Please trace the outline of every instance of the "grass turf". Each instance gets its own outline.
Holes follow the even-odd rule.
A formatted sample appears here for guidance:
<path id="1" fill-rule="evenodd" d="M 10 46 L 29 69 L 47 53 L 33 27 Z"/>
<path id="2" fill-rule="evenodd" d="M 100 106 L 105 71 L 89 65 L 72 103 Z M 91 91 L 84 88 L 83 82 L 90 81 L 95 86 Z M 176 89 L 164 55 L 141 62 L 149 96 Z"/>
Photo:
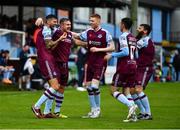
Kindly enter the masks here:
<path id="1" fill-rule="evenodd" d="M 98 129 L 145 129 L 147 128 L 152 129 L 176 129 L 180 128 L 180 83 L 151 83 L 146 90 L 146 94 L 148 95 L 150 102 L 153 115 L 153 121 L 139 121 L 135 123 L 123 123 L 122 120 L 126 118 L 127 112 L 127 107 L 117 101 L 111 97 L 109 93 L 109 89 L 107 86 L 101 87 L 101 102 L 102 114 L 100 118 L 96 119 L 82 119 L 81 116 L 85 114 L 89 111 L 89 106 L 86 92 L 79 92 L 71 88 L 67 88 L 65 92 L 65 98 L 62 109 L 61 108 L 62 113 L 67 115 L 70 117 L 67 119 L 36 119 L 30 109 L 31 105 L 36 102 L 41 95 L 42 91 L 31 92 L 23 91 L 4 91 L 3 92 L 1 88 L 0 97 L 0 129 L 36 129 Z M 14 90 L 13 88 L 9 90 Z"/>

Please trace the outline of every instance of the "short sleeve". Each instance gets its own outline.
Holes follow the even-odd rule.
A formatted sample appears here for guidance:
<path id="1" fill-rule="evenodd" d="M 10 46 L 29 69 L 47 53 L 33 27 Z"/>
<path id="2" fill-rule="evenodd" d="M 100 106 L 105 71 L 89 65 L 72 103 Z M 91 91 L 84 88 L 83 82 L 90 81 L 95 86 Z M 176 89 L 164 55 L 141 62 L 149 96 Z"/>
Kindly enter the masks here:
<path id="1" fill-rule="evenodd" d="M 141 39 L 137 42 L 137 48 L 140 49 L 144 47 L 147 47 L 149 39 L 145 38 Z"/>
<path id="2" fill-rule="evenodd" d="M 106 33 L 106 41 L 109 45 L 113 40 L 113 39 L 111 35 L 107 30 Z"/>
<path id="3" fill-rule="evenodd" d="M 87 34 L 88 30 L 84 31 L 83 32 L 79 34 L 80 39 L 84 41 L 87 41 Z"/>
<path id="4" fill-rule="evenodd" d="M 128 47 L 127 37 L 122 35 L 119 37 L 120 48 Z"/>
<path id="5" fill-rule="evenodd" d="M 52 38 L 52 30 L 46 26 L 44 26 L 42 32 L 42 34 L 44 38 L 45 41 L 46 39 L 51 40 Z"/>

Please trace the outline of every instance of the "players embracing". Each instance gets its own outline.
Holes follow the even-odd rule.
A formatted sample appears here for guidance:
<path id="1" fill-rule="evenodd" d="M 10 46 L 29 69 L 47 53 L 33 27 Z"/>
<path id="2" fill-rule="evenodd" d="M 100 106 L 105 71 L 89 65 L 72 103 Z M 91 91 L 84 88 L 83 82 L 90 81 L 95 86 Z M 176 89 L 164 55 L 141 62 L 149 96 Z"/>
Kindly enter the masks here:
<path id="1" fill-rule="evenodd" d="M 154 46 L 152 41 L 148 36 L 151 31 L 150 25 L 145 24 L 141 24 L 139 28 L 138 27 L 139 34 L 136 39 L 130 32 L 130 29 L 132 25 L 132 20 L 129 18 L 124 18 L 121 20 L 120 27 L 122 33 L 119 38 L 118 51 L 109 54 L 106 52 L 111 52 L 115 50 L 114 43 L 112 37 L 108 31 L 100 27 L 101 21 L 101 16 L 98 14 L 94 14 L 90 16 L 90 28 L 83 32 L 79 34 L 70 32 L 71 26 L 70 20 L 66 18 L 62 18 L 60 21 L 60 27 L 56 31 L 49 33 L 51 36 L 51 44 L 45 44 L 48 49 L 52 49 L 52 53 L 53 57 L 56 57 L 51 64 L 58 68 L 55 82 L 58 87 L 50 91 L 49 90 L 42 96 L 46 96 L 47 98 L 39 101 L 33 106 L 33 110 L 37 117 L 37 114 L 40 114 L 39 109 L 41 104 L 46 100 L 47 100 L 44 113 L 47 114 L 51 113 L 52 103 L 55 98 L 56 103 L 55 113 L 59 116 L 60 112 L 60 108 L 63 101 L 64 95 L 64 87 L 66 86 L 68 78 L 68 58 L 70 53 L 70 49 L 72 45 L 72 37 L 76 38 L 74 42 L 80 45 L 85 45 L 82 41 L 88 42 L 87 43 L 87 51 L 88 49 L 87 64 L 86 84 L 91 110 L 84 118 L 98 118 L 101 112 L 100 105 L 100 93 L 99 84 L 103 74 L 104 74 L 107 65 L 107 61 L 112 57 L 118 57 L 117 68 L 116 73 L 114 74 L 111 88 L 111 92 L 112 96 L 122 103 L 126 105 L 129 109 L 129 111 L 126 122 L 133 121 L 137 121 L 135 113 L 138 104 L 141 113 L 138 115 L 138 119 L 152 119 L 149 102 L 147 97 L 144 93 L 143 90 L 147 84 L 151 76 L 153 71 L 152 66 L 152 61 L 154 57 Z M 121 93 L 119 90 L 120 85 L 123 88 Z M 48 91 L 51 96 L 46 95 Z M 49 72 L 49 68 L 47 67 L 46 71 Z M 77 41 L 75 41 L 80 38 L 81 41 Z M 136 51 L 138 51 L 138 56 L 136 55 Z M 58 96 L 60 100 L 56 99 Z M 52 95 L 56 95 L 53 98 Z M 43 34 L 43 30 L 41 33 Z"/>
<path id="2" fill-rule="evenodd" d="M 67 116 L 60 114 L 60 109 L 62 105 L 64 97 L 64 90 L 68 80 L 68 61 L 72 45 L 74 42 L 79 45 L 85 45 L 86 43 L 77 40 L 73 40 L 72 37 L 70 30 L 71 28 L 71 24 L 70 20 L 66 18 L 61 18 L 59 27 L 57 27 L 58 24 L 56 16 L 52 15 L 47 15 L 45 24 L 43 27 L 39 32 L 37 36 L 37 41 L 36 45 L 38 54 L 38 59 L 42 75 L 48 80 L 50 87 L 50 88 L 45 91 L 45 92 L 38 101 L 32 108 L 33 111 L 38 118 L 57 118 L 55 117 L 67 118 Z M 41 114 L 40 109 L 41 104 L 45 102 L 46 101 L 45 109 L 44 110 L 44 114 Z M 51 114 L 52 104 L 55 99 L 56 105 L 55 104 L 54 115 L 52 112 Z M 41 18 L 38 18 L 37 23 L 37 25 L 42 25 L 43 22 Z M 54 88 L 52 93 L 49 89 L 53 89 L 51 88 Z M 49 92 L 50 96 L 47 95 L 47 92 Z M 45 97 L 49 97 L 50 98 L 45 98 Z M 55 88 L 53 86 L 54 84 Z"/>

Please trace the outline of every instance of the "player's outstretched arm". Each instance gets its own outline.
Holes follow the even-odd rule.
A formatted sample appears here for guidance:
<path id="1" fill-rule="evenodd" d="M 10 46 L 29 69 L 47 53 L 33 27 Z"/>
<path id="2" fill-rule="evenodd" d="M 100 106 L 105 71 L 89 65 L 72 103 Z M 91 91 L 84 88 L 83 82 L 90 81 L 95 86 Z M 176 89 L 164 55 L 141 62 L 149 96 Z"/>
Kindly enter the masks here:
<path id="1" fill-rule="evenodd" d="M 120 52 L 114 52 L 110 55 L 113 57 L 117 57 L 118 58 L 122 57 L 127 56 L 129 55 L 129 51 L 128 47 L 124 47 L 123 49 L 122 47 Z"/>
<path id="2" fill-rule="evenodd" d="M 72 41 L 73 39 L 74 44 L 78 45 L 76 46 L 81 46 L 86 47 L 87 46 L 87 42 L 85 42 L 81 40 L 73 38 Z"/>
<path id="3" fill-rule="evenodd" d="M 115 49 L 114 43 L 115 42 L 111 41 L 108 47 L 104 48 L 101 48 L 93 47 L 89 50 L 92 52 L 113 52 Z"/>
<path id="4" fill-rule="evenodd" d="M 74 39 L 80 39 L 80 37 L 78 33 L 74 32 L 71 31 L 71 33 Z"/>

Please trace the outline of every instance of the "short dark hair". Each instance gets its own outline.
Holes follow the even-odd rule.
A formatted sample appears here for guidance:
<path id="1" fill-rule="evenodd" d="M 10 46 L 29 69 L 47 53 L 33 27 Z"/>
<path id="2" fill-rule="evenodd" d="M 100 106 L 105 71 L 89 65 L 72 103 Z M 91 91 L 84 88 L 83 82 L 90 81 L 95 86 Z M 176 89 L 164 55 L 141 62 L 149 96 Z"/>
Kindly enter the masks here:
<path id="1" fill-rule="evenodd" d="M 98 14 L 93 14 L 89 17 L 93 17 L 96 18 L 101 19 L 101 16 Z"/>
<path id="2" fill-rule="evenodd" d="M 26 44 L 23 45 L 23 47 L 29 46 L 30 45 L 26 43 Z"/>
<path id="3" fill-rule="evenodd" d="M 125 28 L 129 30 L 131 27 L 133 23 L 131 19 L 129 18 L 124 18 L 120 21 L 124 24 Z"/>
<path id="4" fill-rule="evenodd" d="M 141 24 L 139 25 L 145 28 L 143 29 L 147 31 L 147 35 L 149 35 L 151 31 L 152 30 L 150 25 L 146 24 Z"/>
<path id="5" fill-rule="evenodd" d="M 61 18 L 59 22 L 61 24 L 67 21 L 71 21 L 70 20 L 69 18 Z"/>
<path id="6" fill-rule="evenodd" d="M 54 19 L 52 18 L 57 19 L 57 18 L 55 15 L 51 14 L 50 14 L 46 16 L 46 20 L 50 19 Z"/>
<path id="7" fill-rule="evenodd" d="M 5 50 L 5 53 L 9 53 L 9 50 Z"/>

